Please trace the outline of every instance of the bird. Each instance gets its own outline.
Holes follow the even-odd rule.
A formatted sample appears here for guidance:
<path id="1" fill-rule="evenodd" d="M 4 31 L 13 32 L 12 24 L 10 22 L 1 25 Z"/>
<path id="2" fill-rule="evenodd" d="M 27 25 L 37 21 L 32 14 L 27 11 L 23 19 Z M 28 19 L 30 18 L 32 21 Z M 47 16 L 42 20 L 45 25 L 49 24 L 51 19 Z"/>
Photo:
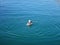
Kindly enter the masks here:
<path id="1" fill-rule="evenodd" d="M 32 20 L 29 19 L 26 25 L 29 26 L 33 25 L 32 24 Z"/>

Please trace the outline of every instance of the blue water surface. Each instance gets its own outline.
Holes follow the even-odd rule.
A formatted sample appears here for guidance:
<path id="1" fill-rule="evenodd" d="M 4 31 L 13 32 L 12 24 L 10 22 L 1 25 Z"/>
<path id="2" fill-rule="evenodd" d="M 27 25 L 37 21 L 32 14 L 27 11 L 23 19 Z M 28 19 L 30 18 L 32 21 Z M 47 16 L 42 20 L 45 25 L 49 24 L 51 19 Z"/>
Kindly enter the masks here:
<path id="1" fill-rule="evenodd" d="M 0 3 L 0 45 L 60 45 L 60 4 L 59 0 L 1 0 Z M 26 25 L 26 24 L 29 19 L 31 19 L 33 23 L 33 25 L 29 27 L 27 26 Z"/>

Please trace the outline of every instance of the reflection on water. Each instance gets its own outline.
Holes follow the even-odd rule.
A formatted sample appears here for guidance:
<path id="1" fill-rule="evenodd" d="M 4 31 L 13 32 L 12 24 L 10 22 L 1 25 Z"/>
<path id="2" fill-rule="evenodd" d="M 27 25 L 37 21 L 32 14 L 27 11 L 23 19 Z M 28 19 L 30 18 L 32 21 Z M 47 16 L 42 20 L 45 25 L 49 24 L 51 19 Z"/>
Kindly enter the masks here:
<path id="1" fill-rule="evenodd" d="M 56 5 L 54 0 L 49 0 L 51 1 L 47 0 L 39 0 L 41 1 L 37 0 L 38 1 L 34 0 L 27 0 L 23 1 L 25 0 L 21 0 L 17 1 L 19 0 L 12 0 L 14 1 L 9 0 L 11 1 L 6 0 L 5 1 L 1 1 L 0 10 L 1 10 L 0 15 L 0 44 L 3 45 L 19 45 L 17 44 L 24 45 L 30 45 L 28 44 L 33 45 L 59 45 L 60 43 L 60 19 L 59 21 L 60 17 L 60 7 Z M 31 27 L 27 27 L 26 24 L 29 19 L 31 19 L 33 21 L 33 25 Z"/>

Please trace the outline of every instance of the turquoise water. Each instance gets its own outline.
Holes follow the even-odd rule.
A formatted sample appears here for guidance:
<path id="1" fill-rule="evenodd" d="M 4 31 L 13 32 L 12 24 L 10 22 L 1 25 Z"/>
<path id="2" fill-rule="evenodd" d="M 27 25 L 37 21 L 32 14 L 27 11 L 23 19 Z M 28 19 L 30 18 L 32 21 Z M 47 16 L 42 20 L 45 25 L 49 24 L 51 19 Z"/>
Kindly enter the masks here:
<path id="1" fill-rule="evenodd" d="M 60 2 L 59 4 L 58 0 L 3 0 L 5 1 L 2 0 L 0 4 L 0 45 L 60 45 Z M 31 19 L 33 21 L 33 25 L 31 27 L 27 27 L 26 24 L 29 19 Z"/>

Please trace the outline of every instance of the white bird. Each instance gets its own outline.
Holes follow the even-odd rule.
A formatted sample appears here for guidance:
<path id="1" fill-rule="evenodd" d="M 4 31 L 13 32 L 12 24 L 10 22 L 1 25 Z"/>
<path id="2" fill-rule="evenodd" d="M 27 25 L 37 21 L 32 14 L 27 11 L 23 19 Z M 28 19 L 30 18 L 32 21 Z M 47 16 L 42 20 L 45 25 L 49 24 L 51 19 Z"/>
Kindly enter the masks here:
<path id="1" fill-rule="evenodd" d="M 29 19 L 26 25 L 29 26 L 33 25 L 32 24 L 32 21 L 30 20 Z"/>

